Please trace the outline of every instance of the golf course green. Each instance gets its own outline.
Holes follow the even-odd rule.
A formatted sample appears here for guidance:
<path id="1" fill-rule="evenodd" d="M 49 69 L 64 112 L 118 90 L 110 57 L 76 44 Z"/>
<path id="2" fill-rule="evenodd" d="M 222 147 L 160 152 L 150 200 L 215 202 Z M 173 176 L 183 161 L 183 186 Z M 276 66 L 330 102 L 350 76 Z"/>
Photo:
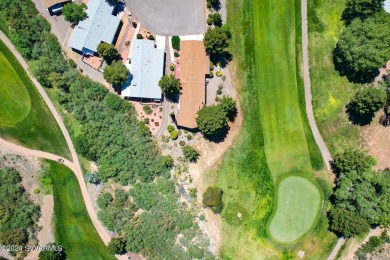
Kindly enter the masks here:
<path id="1" fill-rule="evenodd" d="M 291 242 L 305 234 L 306 231 L 309 230 L 312 225 L 314 219 L 316 219 L 318 210 L 321 205 L 321 196 L 316 186 L 310 181 L 304 178 L 297 176 L 291 176 L 282 180 L 279 184 L 277 192 L 278 199 L 277 204 L 277 209 L 273 218 L 273 221 L 270 223 L 269 230 L 275 240 L 282 242 Z M 294 226 L 294 228 L 289 228 L 290 226 Z"/>
<path id="2" fill-rule="evenodd" d="M 297 10 L 295 1 L 287 0 L 274 1 L 270 0 L 254 2 L 254 21 L 255 40 L 256 78 L 260 108 L 260 121 L 262 125 L 264 140 L 264 146 L 267 163 L 272 175 L 274 183 L 280 183 L 276 189 L 277 205 L 268 225 L 268 232 L 274 240 L 284 243 L 290 243 L 298 239 L 308 231 L 315 223 L 320 207 L 320 191 L 313 183 L 301 177 L 289 177 L 280 182 L 277 181 L 282 177 L 293 176 L 297 173 L 302 176 L 311 177 L 313 172 L 307 138 L 305 133 L 304 124 L 301 112 L 298 93 L 296 33 L 300 33 L 300 24 L 296 24 L 300 19 L 300 15 Z M 291 221 L 286 225 L 286 219 Z"/>
<path id="3" fill-rule="evenodd" d="M 0 126 L 11 126 L 21 121 L 29 114 L 31 107 L 31 100 L 29 94 L 25 85 L 21 78 L 17 76 L 17 73 L 14 68 L 8 60 L 4 53 L 0 52 L 0 93 L 1 91 L 0 100 Z"/>
<path id="4" fill-rule="evenodd" d="M 36 88 L 23 68 L 3 42 L 0 41 L 0 136 L 2 138 L 14 142 L 26 147 L 56 154 L 70 159 L 70 154 L 64 137 L 52 114 Z"/>
<path id="5" fill-rule="evenodd" d="M 66 166 L 51 161 L 47 161 L 51 175 L 54 199 L 54 232 L 56 243 L 61 244 L 64 248 L 67 255 L 67 259 L 88 259 L 92 260 L 107 259 L 116 259 L 108 253 L 107 248 L 102 241 L 96 231 L 85 207 L 80 188 L 77 180 L 73 173 Z"/>

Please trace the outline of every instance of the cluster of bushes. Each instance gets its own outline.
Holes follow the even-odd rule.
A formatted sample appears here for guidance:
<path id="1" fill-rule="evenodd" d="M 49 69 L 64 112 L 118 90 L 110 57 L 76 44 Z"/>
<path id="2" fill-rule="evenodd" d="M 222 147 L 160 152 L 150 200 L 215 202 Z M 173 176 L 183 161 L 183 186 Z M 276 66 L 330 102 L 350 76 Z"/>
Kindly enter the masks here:
<path id="1" fill-rule="evenodd" d="M 196 162 L 198 159 L 200 155 L 198 151 L 192 147 L 188 145 L 183 145 L 182 150 L 183 155 L 186 160 L 190 162 Z"/>
<path id="2" fill-rule="evenodd" d="M 378 236 L 374 236 L 370 237 L 368 241 L 363 245 L 359 248 L 359 249 L 355 254 L 356 259 L 361 260 L 366 260 L 367 258 L 367 254 L 373 253 L 375 251 L 380 248 L 383 244 L 388 243 L 390 243 L 390 238 L 384 230 L 378 238 Z"/>
<path id="3" fill-rule="evenodd" d="M 180 51 L 180 37 L 178 36 L 174 36 L 171 38 L 172 48 L 175 50 Z"/>
<path id="4" fill-rule="evenodd" d="M 384 65 L 390 58 L 390 46 L 387 44 L 390 40 L 390 15 L 383 10 L 384 0 L 348 0 L 342 18 L 347 26 L 340 36 L 339 40 L 333 53 L 335 67 L 342 75 L 346 75 L 349 81 L 366 83 L 372 81 L 378 73 L 378 68 Z"/>
<path id="5" fill-rule="evenodd" d="M 390 208 L 387 206 L 390 205 L 390 172 L 388 169 L 381 171 L 373 171 L 372 168 L 376 163 L 374 159 L 363 151 L 348 149 L 342 153 L 335 156 L 333 166 L 338 178 L 332 197 L 333 208 L 329 214 L 329 220 L 330 228 L 338 234 L 347 237 L 351 237 L 359 235 L 368 231 L 370 226 L 375 226 L 379 225 L 388 226 L 390 223 Z"/>
<path id="6" fill-rule="evenodd" d="M 207 8 L 212 9 L 210 8 L 219 9 L 220 7 L 220 1 L 218 0 L 207 0 Z"/>
<path id="7" fill-rule="evenodd" d="M 225 96 L 220 99 L 220 103 L 217 105 L 208 106 L 204 106 L 198 113 L 198 117 L 196 119 L 199 129 L 206 137 L 211 137 L 226 133 L 228 129 L 228 121 L 234 121 L 237 114 L 236 102 L 230 97 Z"/>
<path id="8" fill-rule="evenodd" d="M 220 13 L 216 12 L 208 15 L 207 24 L 210 26 L 214 24 L 216 26 L 222 26 L 222 18 Z"/>
<path id="9" fill-rule="evenodd" d="M 196 224 L 193 220 L 193 215 L 188 211 L 184 205 L 177 207 L 177 196 L 175 190 L 175 184 L 173 180 L 159 178 L 151 183 L 137 183 L 127 192 L 120 190 L 116 190 L 114 196 L 107 192 L 100 195 L 98 201 L 101 210 L 98 214 L 99 218 L 109 230 L 118 232 L 121 238 L 113 239 L 109 245 L 109 250 L 113 253 L 121 253 L 129 251 L 146 255 L 156 259 L 202 259 L 212 257 L 204 248 L 207 247 L 207 242 L 202 240 L 194 240 L 193 238 L 199 235 Z M 139 209 L 143 209 L 143 213 L 135 216 L 134 213 Z M 177 233 L 184 235 L 177 241 Z M 130 202 L 129 195 L 133 197 L 134 203 Z M 185 246 L 187 250 L 183 249 Z"/>
<path id="10" fill-rule="evenodd" d="M 27 244 L 28 240 L 37 229 L 37 224 L 40 214 L 39 207 L 34 204 L 29 198 L 25 190 L 21 184 L 22 179 L 17 171 L 12 168 L 0 170 L 0 245 L 18 245 L 22 246 Z M 16 252 L 10 251 L 11 255 L 16 255 Z"/>
<path id="11" fill-rule="evenodd" d="M 102 181 L 112 179 L 124 185 L 134 184 L 131 194 L 134 198 L 135 204 L 130 202 L 127 191 L 117 190 L 112 197 L 104 193 L 99 197 L 98 203 L 101 209 L 98 215 L 102 222 L 111 230 L 117 230 L 126 241 L 126 250 L 141 252 L 147 257 L 168 259 L 183 258 L 207 258 L 211 256 L 206 249 L 208 245 L 206 240 L 194 240 L 194 236 L 201 237 L 200 231 L 193 222 L 193 215 L 185 209 L 184 205 L 179 206 L 174 182 L 169 179 L 173 160 L 169 157 L 162 156 L 153 141 L 147 127 L 136 119 L 136 112 L 131 104 L 110 93 L 101 85 L 78 73 L 73 62 L 66 60 L 56 39 L 50 32 L 50 26 L 38 12 L 31 0 L 0 0 L 0 14 L 9 26 L 10 38 L 20 52 L 29 61 L 32 74 L 46 87 L 55 87 L 56 99 L 65 110 L 77 120 L 79 132 L 71 132 L 78 153 L 98 164 L 99 168 L 98 178 Z M 24 240 L 24 231 L 32 227 L 39 214 L 38 208 L 24 201 L 20 186 L 8 184 L 11 179 L 9 176 L 0 182 L 4 187 L 0 192 L 7 192 L 11 190 L 18 192 L 17 197 L 25 202 L 16 208 L 9 208 L 19 213 L 14 215 L 18 220 L 23 219 L 23 223 L 13 226 L 13 219 L 0 225 L 5 229 L 9 226 L 12 230 L 2 237 L 10 239 L 18 235 Z M 146 211 L 133 218 L 135 211 L 140 208 Z M 179 240 L 183 246 L 177 244 L 176 239 L 179 232 L 184 236 Z M 0 210 L 2 216 L 8 218 L 7 210 Z M 13 242 L 1 241 L 2 244 L 19 244 Z M 15 197 L 3 195 L 11 200 Z"/>

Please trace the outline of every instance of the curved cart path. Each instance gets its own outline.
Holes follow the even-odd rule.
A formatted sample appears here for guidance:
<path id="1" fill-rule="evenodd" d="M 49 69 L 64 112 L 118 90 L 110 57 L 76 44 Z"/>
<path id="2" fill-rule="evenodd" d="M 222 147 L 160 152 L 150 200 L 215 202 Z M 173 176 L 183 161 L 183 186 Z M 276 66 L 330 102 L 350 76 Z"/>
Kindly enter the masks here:
<path id="1" fill-rule="evenodd" d="M 72 157 L 72 162 L 65 160 L 64 164 L 72 170 L 76 176 L 80 187 L 86 208 L 96 230 L 104 243 L 107 245 L 111 238 L 107 231 L 102 225 L 98 219 L 87 190 L 86 184 L 85 184 L 81 168 L 73 143 L 61 117 L 43 88 L 39 82 L 29 73 L 28 66 L 26 62 L 3 32 L 0 31 L 0 38 L 10 50 L 25 70 L 41 95 L 53 115 L 65 138 Z M 19 146 L 1 139 L 0 140 L 0 145 L 22 155 L 28 155 L 57 161 L 60 157 L 56 155 L 40 151 L 34 150 Z"/>
<path id="2" fill-rule="evenodd" d="M 301 3 L 302 41 L 303 65 L 303 71 L 305 94 L 306 112 L 307 116 L 313 135 L 318 146 L 321 152 L 323 159 L 325 162 L 328 170 L 331 171 L 331 165 L 332 157 L 317 127 L 313 112 L 312 102 L 311 85 L 309 67 L 308 39 L 308 33 L 307 10 L 307 0 L 302 0 Z M 329 256 L 326 260 L 331 260 L 335 259 L 338 252 L 342 245 L 344 244 L 345 240 L 344 238 L 339 238 L 334 248 Z"/>

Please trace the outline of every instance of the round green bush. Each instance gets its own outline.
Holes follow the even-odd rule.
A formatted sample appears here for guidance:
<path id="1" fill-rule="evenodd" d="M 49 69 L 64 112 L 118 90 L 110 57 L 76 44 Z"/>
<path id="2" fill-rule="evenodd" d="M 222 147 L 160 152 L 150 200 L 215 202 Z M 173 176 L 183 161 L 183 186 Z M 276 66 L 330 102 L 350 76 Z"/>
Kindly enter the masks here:
<path id="1" fill-rule="evenodd" d="M 175 67 L 172 63 L 170 66 L 170 70 L 173 71 L 174 71 Z"/>
<path id="2" fill-rule="evenodd" d="M 39 188 L 35 188 L 34 190 L 34 194 L 39 194 L 40 193 L 40 189 Z"/>
<path id="3" fill-rule="evenodd" d="M 179 141 L 179 145 L 182 146 L 186 145 L 185 144 L 185 142 L 183 141 Z"/>
<path id="4" fill-rule="evenodd" d="M 213 23 L 213 18 L 209 17 L 207 20 L 207 23 L 210 27 Z"/>
<path id="5" fill-rule="evenodd" d="M 210 71 L 209 76 L 209 78 L 213 78 L 214 75 L 212 71 Z"/>
<path id="6" fill-rule="evenodd" d="M 143 39 L 143 38 L 142 34 L 137 34 L 137 39 Z"/>
<path id="7" fill-rule="evenodd" d="M 218 95 L 222 94 L 222 90 L 220 89 L 218 89 L 217 92 Z"/>
<path id="8" fill-rule="evenodd" d="M 210 60 L 210 70 L 211 72 L 214 68 L 214 65 Z"/>
<path id="9" fill-rule="evenodd" d="M 168 125 L 167 128 L 168 132 L 170 133 L 175 130 L 174 126 L 172 125 Z"/>
<path id="10" fill-rule="evenodd" d="M 174 57 L 180 57 L 180 54 L 177 52 L 175 52 L 174 55 Z"/>
<path id="11" fill-rule="evenodd" d="M 149 35 L 148 38 L 148 40 L 155 40 L 154 36 L 153 35 Z"/>
<path id="12" fill-rule="evenodd" d="M 176 140 L 178 138 L 178 134 L 177 131 L 173 130 L 175 131 L 170 132 L 170 137 L 172 140 Z"/>

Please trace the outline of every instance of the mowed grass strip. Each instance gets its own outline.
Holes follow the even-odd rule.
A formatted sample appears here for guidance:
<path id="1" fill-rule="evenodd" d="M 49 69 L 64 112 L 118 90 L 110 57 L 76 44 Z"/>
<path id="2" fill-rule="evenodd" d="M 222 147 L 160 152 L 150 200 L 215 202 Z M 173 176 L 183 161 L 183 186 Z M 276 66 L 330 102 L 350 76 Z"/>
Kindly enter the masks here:
<path id="1" fill-rule="evenodd" d="M 278 186 L 277 197 L 278 195 L 277 210 L 269 227 L 269 232 L 272 237 L 278 241 L 283 242 L 287 242 L 289 243 L 302 236 L 311 228 L 314 219 L 316 219 L 321 205 L 321 195 L 317 187 L 309 180 L 298 176 L 289 176 L 288 178 L 282 179 Z M 289 228 L 294 225 L 294 228 Z"/>
<path id="2" fill-rule="evenodd" d="M 67 255 L 67 259 L 89 259 L 93 260 L 104 259 L 116 259 L 108 253 L 107 248 L 102 241 L 96 231 L 85 207 L 83 199 L 78 182 L 72 171 L 63 165 L 51 161 L 47 161 L 51 175 L 53 188 L 54 202 L 54 232 L 56 242 L 64 247 Z"/>
<path id="3" fill-rule="evenodd" d="M 296 23 L 296 15 L 300 15 L 296 10 L 298 5 L 294 1 L 288 0 L 274 1 L 268 0 L 266 1 L 257 1 L 254 6 L 254 20 L 255 42 L 259 45 L 256 49 L 256 67 L 260 108 L 260 116 L 264 136 L 267 161 L 275 183 L 283 176 L 293 175 L 298 172 L 302 176 L 311 177 L 313 172 L 308 144 L 305 133 L 303 120 L 301 114 L 298 94 L 296 54 L 296 32 L 300 28 Z M 306 182 L 299 181 L 280 183 L 277 189 L 278 204 L 269 225 L 269 233 L 274 240 L 284 243 L 289 243 L 295 241 L 307 232 L 315 224 L 319 206 L 311 207 L 313 203 L 317 205 L 315 196 L 309 203 L 313 190 L 320 194 L 319 190 L 314 184 L 307 180 Z M 304 201 L 297 199 L 289 200 L 288 208 L 283 208 L 288 205 L 283 200 L 287 198 L 279 194 L 284 195 L 291 190 L 300 191 L 300 198 L 309 198 Z M 294 219 L 287 225 L 283 225 L 282 214 L 286 214 L 285 218 Z M 301 212 L 302 216 L 297 218 L 294 212 Z M 284 228 L 273 228 L 280 225 Z M 308 210 L 301 209 L 306 206 Z"/>
<path id="4" fill-rule="evenodd" d="M 10 141 L 15 142 L 23 146 L 56 154 L 70 159 L 70 154 L 64 137 L 53 116 L 39 93 L 22 67 L 7 47 L 0 40 L 0 137 Z"/>

